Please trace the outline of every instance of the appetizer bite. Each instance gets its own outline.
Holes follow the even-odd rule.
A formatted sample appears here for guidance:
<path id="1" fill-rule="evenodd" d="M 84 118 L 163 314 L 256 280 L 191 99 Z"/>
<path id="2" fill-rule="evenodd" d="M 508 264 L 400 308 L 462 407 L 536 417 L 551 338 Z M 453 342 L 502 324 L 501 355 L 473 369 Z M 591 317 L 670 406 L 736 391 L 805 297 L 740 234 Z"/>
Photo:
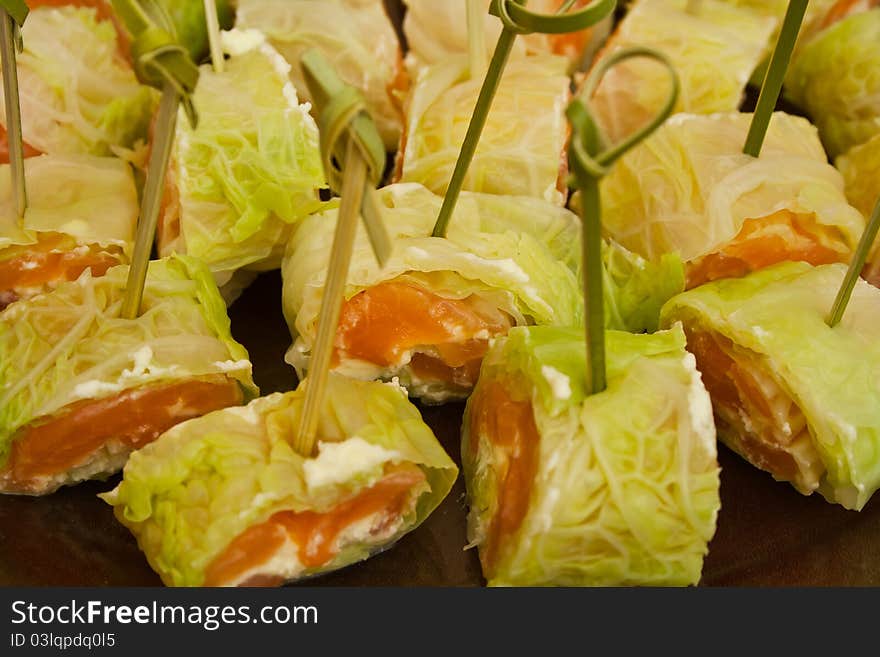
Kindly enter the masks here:
<path id="1" fill-rule="evenodd" d="M 777 20 L 736 6 L 727 0 L 705 0 L 695 3 L 684 0 L 637 0 L 631 7 L 602 51 L 607 56 L 629 46 L 649 46 L 665 54 L 675 66 L 681 82 L 681 89 L 675 111 L 702 114 L 733 111 L 738 109 L 750 76 L 766 54 Z M 606 136 L 615 142 L 629 135 L 662 107 L 667 95 L 667 85 L 658 63 L 644 59 L 631 59 L 608 71 L 590 100 Z"/>
<path id="2" fill-rule="evenodd" d="M 83 271 L 90 270 L 92 276 L 102 276 L 108 268 L 127 261 L 130 254 L 138 212 L 137 192 L 131 168 L 120 159 L 85 155 L 43 155 L 26 159 L 24 167 L 31 201 L 20 222 L 14 206 L 10 164 L 0 164 L 0 311 L 13 302 L 50 290 L 62 282 L 77 279 Z"/>
<path id="3" fill-rule="evenodd" d="M 399 379 L 412 395 L 434 403 L 467 396 L 476 381 L 481 360 L 492 338 L 506 333 L 512 326 L 534 324 L 577 326 L 583 321 L 583 303 L 577 278 L 580 270 L 579 218 L 567 210 L 537 199 L 465 193 L 458 204 L 447 238 L 430 236 L 442 199 L 418 184 L 397 184 L 379 190 L 382 217 L 395 244 L 394 253 L 383 269 L 377 266 L 366 234 L 357 235 L 336 339 L 333 365 L 335 372 L 362 379 Z M 284 313 L 295 341 L 286 358 L 302 377 L 309 363 L 317 332 L 318 317 L 325 284 L 328 257 L 337 220 L 336 209 L 308 217 L 290 241 L 282 269 Z M 610 243 L 604 250 L 607 314 L 610 327 L 643 330 L 656 328 L 660 305 L 684 287 L 682 263 L 672 255 L 654 265 Z"/>
<path id="4" fill-rule="evenodd" d="M 279 267 L 285 246 L 295 223 L 323 206 L 317 191 L 325 185 L 320 156 L 318 130 L 306 104 L 300 104 L 288 76 L 291 68 L 259 31 L 238 29 L 221 33 L 226 56 L 222 72 L 216 72 L 208 65 L 201 66 L 199 84 L 192 98 L 200 117 L 196 129 L 183 120 L 179 120 L 165 188 L 165 194 L 158 232 L 159 254 L 186 253 L 204 261 L 214 274 L 227 299 L 234 297 L 256 272 Z"/>
<path id="5" fill-rule="evenodd" d="M 236 26 L 240 28 L 256 28 L 267 35 L 270 42 L 291 65 L 291 78 L 301 97 L 308 103 L 314 100 L 309 93 L 299 63 L 302 54 L 313 47 L 328 58 L 343 80 L 355 87 L 364 95 L 368 110 L 381 134 L 387 150 L 392 151 L 396 148 L 401 132 L 402 118 L 394 97 L 396 91 L 406 91 L 407 84 L 398 39 L 381 0 L 238 0 Z"/>
<path id="6" fill-rule="evenodd" d="M 865 218 L 846 201 L 842 176 L 829 164 L 815 129 L 804 119 L 776 111 L 772 116 L 759 158 L 741 153 L 752 115 L 727 113 L 704 116 L 681 114 L 672 117 L 658 131 L 619 160 L 601 183 L 604 208 L 604 228 L 610 236 L 626 247 L 650 260 L 672 251 L 687 262 L 688 288 L 720 278 L 741 276 L 780 261 L 799 260 L 816 265 L 847 261 L 863 230 Z"/>
<path id="7" fill-rule="evenodd" d="M 115 490 L 102 497 L 114 506 L 115 516 L 133 532 L 150 563 L 168 585 L 187 586 L 275 585 L 344 567 L 385 548 L 424 521 L 450 491 L 458 470 L 399 386 L 372 382 L 359 382 L 331 374 L 319 423 L 319 443 L 314 453 L 302 456 L 290 444 L 301 418 L 306 386 L 294 392 L 277 393 L 255 400 L 245 407 L 225 409 L 179 425 L 131 457 L 125 468 L 123 480 Z"/>
<path id="8" fill-rule="evenodd" d="M 561 205 L 565 204 L 567 167 L 564 150 L 569 135 L 564 110 L 570 96 L 570 80 L 567 73 L 568 60 L 560 56 L 545 54 L 512 59 L 506 66 L 473 159 L 470 163 L 462 188 L 467 191 L 536 197 Z M 458 158 L 483 82 L 483 75 L 471 75 L 467 55 L 450 56 L 440 63 L 418 70 L 405 105 L 406 124 L 396 163 L 395 181 L 420 183 L 435 193 L 445 194 Z"/>
<path id="9" fill-rule="evenodd" d="M 844 318 L 833 329 L 826 322 L 847 268 L 841 264 L 814 267 L 804 263 L 784 263 L 751 274 L 742 279 L 713 282 L 673 298 L 663 309 L 663 325 L 683 322 L 689 345 L 714 403 L 716 422 L 720 439 L 754 465 L 770 473 L 775 479 L 788 482 L 805 495 L 817 491 L 825 498 L 848 509 L 861 509 L 880 484 L 880 379 L 876 376 L 880 362 L 880 290 L 858 280 Z"/>
<path id="10" fill-rule="evenodd" d="M 0 317 L 0 493 L 48 494 L 63 485 L 110 475 L 120 469 L 132 451 L 143 446 L 177 423 L 216 409 L 240 404 L 256 394 L 246 350 L 232 339 L 224 304 L 209 272 L 198 262 L 182 255 L 150 263 L 140 317 L 131 320 L 120 317 L 128 270 L 126 266 L 112 267 L 103 277 L 93 277 L 87 269 L 76 281 L 60 284 L 54 291 L 10 305 Z"/>
<path id="11" fill-rule="evenodd" d="M 403 30 L 408 44 L 407 65 L 412 68 L 443 63 L 451 57 L 468 53 L 469 41 L 466 12 L 466 3 L 470 0 L 456 0 L 441 2 L 434 0 L 403 0 L 406 10 L 403 22 Z M 515 42 L 511 56 L 515 57 L 539 54 L 554 54 L 567 57 L 570 68 L 578 68 L 587 63 L 610 30 L 611 20 L 609 16 L 600 23 L 587 29 L 565 34 L 552 34 L 534 33 L 523 35 Z M 486 60 L 491 55 L 503 26 L 498 18 L 489 14 L 490 0 L 482 0 L 484 33 L 482 40 L 486 47 Z M 563 0 L 532 0 L 527 7 L 534 12 L 551 14 L 563 7 Z M 589 0 L 578 0 L 573 7 L 578 8 L 589 5 Z"/>
<path id="12" fill-rule="evenodd" d="M 519 326 L 497 340 L 484 360 L 480 378 L 465 412 L 462 437 L 462 459 L 469 504 L 468 531 L 471 546 L 478 546 L 483 572 L 490 585 L 696 585 L 720 507 L 719 478 L 711 404 L 679 325 L 671 330 L 645 336 L 612 331 L 605 333 L 608 388 L 591 396 L 585 389 L 585 348 L 582 329 Z"/>
<path id="13" fill-rule="evenodd" d="M 70 154 L 115 155 L 138 162 L 143 159 L 143 149 L 156 97 L 150 89 L 139 84 L 128 60 L 108 6 L 102 2 L 28 2 L 32 9 L 22 29 L 24 51 L 17 56 L 23 138 L 27 158 L 40 154 Z M 0 105 L 0 162 L 9 162 L 5 112 Z"/>
<path id="14" fill-rule="evenodd" d="M 880 62 L 880 55 L 874 47 L 880 38 L 880 8 L 875 0 L 840 0 L 829 12 L 823 24 L 824 29 L 800 48 L 786 79 L 787 94 L 791 101 L 803 108 L 816 124 L 830 156 L 835 157 L 880 133 L 880 78 L 876 75 Z"/>

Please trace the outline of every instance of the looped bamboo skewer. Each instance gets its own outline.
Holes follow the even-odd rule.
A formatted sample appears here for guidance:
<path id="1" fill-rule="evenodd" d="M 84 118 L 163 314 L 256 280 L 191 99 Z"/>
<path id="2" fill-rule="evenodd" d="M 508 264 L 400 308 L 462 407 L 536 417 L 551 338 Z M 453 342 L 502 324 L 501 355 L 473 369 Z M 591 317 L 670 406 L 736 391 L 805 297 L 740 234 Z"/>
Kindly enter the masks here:
<path id="1" fill-rule="evenodd" d="M 377 260 L 381 267 L 390 255 L 392 247 L 374 195 L 376 186 L 381 180 L 385 163 L 384 145 L 376 127 L 366 110 L 364 99 L 358 91 L 341 80 L 328 62 L 318 51 L 312 50 L 302 56 L 301 65 L 317 109 L 322 158 L 326 176 L 332 189 L 340 193 L 341 201 L 318 323 L 318 333 L 312 353 L 308 376 L 305 381 L 306 393 L 301 419 L 293 446 L 303 456 L 311 455 L 315 447 L 317 428 L 326 388 L 335 335 L 339 320 L 359 216 L 363 218 Z"/>
<path id="2" fill-rule="evenodd" d="M 596 65 L 584 85 L 583 98 L 589 99 L 606 73 L 615 65 L 625 60 L 638 57 L 651 58 L 665 66 L 670 76 L 670 91 L 665 103 L 658 113 L 640 129 L 617 144 L 608 146 L 586 103 L 579 98 L 572 101 L 566 112 L 572 127 L 572 134 L 568 152 L 571 173 L 569 184 L 581 191 L 582 233 L 587 359 L 587 389 L 593 395 L 606 389 L 604 300 L 601 251 L 602 239 L 599 183 L 616 159 L 650 135 L 672 114 L 679 95 L 680 82 L 672 64 L 665 55 L 649 48 L 635 47 L 618 51 Z"/>

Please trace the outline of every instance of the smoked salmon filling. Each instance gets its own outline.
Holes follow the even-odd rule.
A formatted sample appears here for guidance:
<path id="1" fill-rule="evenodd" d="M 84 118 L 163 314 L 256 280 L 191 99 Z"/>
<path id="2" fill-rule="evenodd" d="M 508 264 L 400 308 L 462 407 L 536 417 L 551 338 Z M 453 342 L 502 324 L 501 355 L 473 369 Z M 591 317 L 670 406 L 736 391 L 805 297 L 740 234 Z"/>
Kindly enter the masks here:
<path id="1" fill-rule="evenodd" d="M 345 302 L 341 314 L 336 340 L 336 365 L 344 359 L 359 359 L 383 368 L 394 369 L 409 365 L 413 377 L 423 382 L 449 385 L 466 393 L 476 382 L 481 361 L 491 338 L 506 333 L 515 320 L 475 294 L 461 299 L 445 298 L 411 282 L 394 280 L 364 290 Z"/>
<path id="2" fill-rule="evenodd" d="M 473 396 L 470 402 L 468 422 L 474 434 L 484 439 L 492 453 L 492 466 L 498 492 L 496 508 L 490 520 L 480 557 L 484 574 L 488 580 L 494 579 L 499 551 L 519 528 L 527 512 L 537 466 L 538 448 L 540 437 L 535 423 L 531 401 L 527 399 L 515 400 L 510 391 L 511 385 L 493 381 Z M 470 445 L 472 460 L 478 457 L 479 442 L 473 441 Z"/>
<path id="3" fill-rule="evenodd" d="M 390 545 L 425 520 L 448 494 L 459 472 L 401 388 L 393 385 L 348 379 L 331 373 L 319 424 L 319 439 L 313 454 L 301 455 L 291 446 L 301 418 L 306 388 L 259 398 L 244 407 L 230 407 L 177 425 L 130 457 L 121 484 L 103 498 L 114 506 L 117 518 L 134 533 L 149 562 L 169 586 L 270 586 L 328 572 L 361 560 Z"/>
<path id="4" fill-rule="evenodd" d="M 843 320 L 832 328 L 826 323 L 848 267 L 842 263 L 814 266 L 801 262 L 786 262 L 755 271 L 741 278 L 710 282 L 678 295 L 665 304 L 661 314 L 661 326 L 684 324 L 688 338 L 688 349 L 694 355 L 712 399 L 720 439 L 754 465 L 791 484 L 803 495 L 818 491 L 827 501 L 860 511 L 880 484 L 880 384 L 876 375 L 880 366 L 880 291 L 863 280 L 857 280 Z"/>
<path id="5" fill-rule="evenodd" d="M 390 466 L 379 481 L 326 511 L 281 511 L 272 515 L 267 521 L 249 528 L 234 539 L 221 554 L 214 558 L 206 570 L 204 586 L 272 586 L 284 583 L 286 574 L 277 562 L 284 559 L 298 561 L 304 568 L 315 569 L 324 567 L 346 547 L 356 535 L 363 544 L 381 545 L 399 530 L 405 515 L 411 514 L 420 493 L 425 492 L 425 474 L 415 465 Z"/>
<path id="6" fill-rule="evenodd" d="M 719 482 L 711 404 L 691 356 L 685 350 L 685 337 L 680 325 L 670 330 L 647 335 L 606 331 L 608 388 L 595 396 L 585 394 L 586 352 L 582 330 L 547 327 L 516 327 L 497 339 L 484 359 L 480 379 L 466 406 L 462 435 L 462 459 L 469 508 L 468 535 L 471 547 L 478 547 L 485 578 L 491 586 L 685 585 L 698 583 L 720 505 Z"/>
<path id="7" fill-rule="evenodd" d="M 93 276 L 102 276 L 111 267 L 122 263 L 127 260 L 121 247 L 111 245 L 106 247 L 95 244 L 78 245 L 75 239 L 58 233 L 39 234 L 35 244 L 9 247 L 0 252 L 0 311 L 14 301 L 48 291 L 61 282 L 75 280 L 88 268 Z"/>
<path id="8" fill-rule="evenodd" d="M 128 266 L 114 266 L 97 278 L 88 269 L 74 281 L 60 283 L 52 291 L 13 303 L 0 314 L 0 492 L 47 494 L 64 485 L 111 474 L 122 467 L 129 452 L 141 447 L 177 423 L 226 406 L 240 404 L 256 394 L 246 350 L 232 339 L 225 305 L 209 272 L 197 261 L 178 256 L 149 264 L 140 316 L 125 320 L 120 314 L 128 277 Z"/>
<path id="9" fill-rule="evenodd" d="M 718 431 L 725 443 L 749 462 L 773 475 L 775 479 L 790 482 L 802 493 L 808 494 L 817 489 L 825 468 L 815 447 L 803 412 L 783 387 L 765 358 L 733 343 L 721 334 L 696 328 L 688 332 L 688 349 L 696 358 L 697 364 L 713 403 Z"/>
<path id="10" fill-rule="evenodd" d="M 12 448 L 8 459 L 0 472 L 0 490 L 7 493 L 44 494 L 51 492 L 62 483 L 69 483 L 113 473 L 121 468 L 130 452 L 142 447 L 179 422 L 222 408 L 241 404 L 244 398 L 239 382 L 224 376 L 217 376 L 208 379 L 159 384 L 126 391 L 107 398 L 74 402 L 51 416 L 38 418 L 12 436 Z"/>
<path id="11" fill-rule="evenodd" d="M 802 261 L 814 265 L 848 262 L 851 252 L 848 242 L 838 229 L 817 223 L 814 216 L 800 215 L 787 210 L 781 210 L 763 218 L 746 220 L 735 238 L 711 254 L 697 258 L 687 263 L 687 285 L 688 289 L 722 278 L 741 277 L 753 271 L 785 261 Z"/>

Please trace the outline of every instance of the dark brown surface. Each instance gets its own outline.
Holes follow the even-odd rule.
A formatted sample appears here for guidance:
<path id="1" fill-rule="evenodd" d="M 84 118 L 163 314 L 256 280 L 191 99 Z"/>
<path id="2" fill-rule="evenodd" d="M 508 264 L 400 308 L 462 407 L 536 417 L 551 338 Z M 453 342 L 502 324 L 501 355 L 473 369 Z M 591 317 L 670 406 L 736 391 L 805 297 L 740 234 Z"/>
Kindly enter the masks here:
<path id="1" fill-rule="evenodd" d="M 704 567 L 704 585 L 776 586 L 781 585 L 880 585 L 880 504 L 876 499 L 860 514 L 828 504 L 817 496 L 803 497 L 786 484 L 778 483 L 722 448 L 722 508 L 717 532 Z M 115 485 L 117 479 L 69 488 L 44 498 L 0 497 L 0 585 L 137 586 L 160 585 L 129 532 L 116 522 L 110 508 L 95 496 Z M 420 527 L 386 552 L 336 573 L 307 581 L 311 586 L 475 586 L 483 584 L 475 551 L 465 551 L 465 511 L 461 478 L 440 508 Z M 277 273 L 263 275 L 230 310 L 235 336 L 248 347 L 255 366 L 255 376 L 264 393 L 289 389 L 297 383 L 292 370 L 282 360 L 290 340 L 280 312 L 280 279 Z M 462 404 L 423 408 L 424 416 L 450 454 L 457 459 Z"/>

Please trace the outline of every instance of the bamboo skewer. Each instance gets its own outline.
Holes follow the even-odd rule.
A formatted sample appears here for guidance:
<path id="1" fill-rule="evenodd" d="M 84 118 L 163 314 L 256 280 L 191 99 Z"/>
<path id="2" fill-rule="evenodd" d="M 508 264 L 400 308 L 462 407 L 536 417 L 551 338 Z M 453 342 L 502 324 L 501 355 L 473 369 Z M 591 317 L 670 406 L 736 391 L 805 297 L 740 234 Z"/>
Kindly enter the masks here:
<path id="1" fill-rule="evenodd" d="M 643 57 L 654 59 L 666 67 L 670 75 L 670 91 L 665 103 L 655 117 L 635 133 L 614 146 L 607 146 L 603 137 L 585 102 L 579 98 L 571 102 L 566 113 L 572 127 L 572 136 L 569 147 L 569 162 L 572 174 L 571 182 L 581 193 L 583 271 L 583 289 L 585 306 L 586 368 L 586 389 L 589 394 L 598 394 L 607 388 L 605 340 L 600 181 L 615 160 L 654 132 L 672 113 L 678 98 L 680 83 L 672 63 L 662 54 L 651 49 L 635 47 L 618 51 L 597 64 L 585 83 L 583 97 L 589 99 L 608 70 L 618 63 L 630 58 Z"/>
<path id="2" fill-rule="evenodd" d="M 319 422 L 328 380 L 336 333 L 340 316 L 359 218 L 361 215 L 377 261 L 381 267 L 391 254 L 392 245 L 382 220 L 381 211 L 375 199 L 375 188 L 383 173 L 385 156 L 383 143 L 374 123 L 366 112 L 363 98 L 353 87 L 344 84 L 323 56 L 315 50 L 303 54 L 301 62 L 307 83 L 318 108 L 322 158 L 330 188 L 340 191 L 341 199 L 319 316 L 316 339 L 312 351 L 308 376 L 304 382 L 306 394 L 302 414 L 293 445 L 297 452 L 304 456 L 311 455 L 315 447 Z"/>
<path id="3" fill-rule="evenodd" d="M 2 62 L 3 83 L 7 134 L 11 171 L 12 188 L 16 213 L 19 219 L 23 219 L 28 204 L 24 165 L 24 151 L 16 52 L 22 49 L 20 30 L 29 12 L 27 5 L 21 0 L 3 0 L 0 4 L 0 58 Z"/>
<path id="4" fill-rule="evenodd" d="M 775 109 L 807 6 L 808 0 L 790 0 L 779 36 L 764 79 L 743 150 L 745 154 L 758 158 L 773 113 Z"/>

